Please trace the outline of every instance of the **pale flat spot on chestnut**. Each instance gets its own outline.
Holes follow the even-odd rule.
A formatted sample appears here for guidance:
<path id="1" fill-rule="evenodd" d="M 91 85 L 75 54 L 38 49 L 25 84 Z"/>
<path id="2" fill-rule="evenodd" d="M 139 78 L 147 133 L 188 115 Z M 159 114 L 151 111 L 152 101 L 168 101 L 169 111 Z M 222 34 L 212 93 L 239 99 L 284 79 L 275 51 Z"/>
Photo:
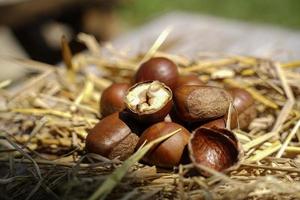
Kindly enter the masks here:
<path id="1" fill-rule="evenodd" d="M 159 109 L 165 105 L 171 98 L 172 96 L 170 93 L 163 84 L 157 81 L 153 81 L 148 83 L 140 84 L 135 87 L 130 91 L 128 93 L 125 98 L 125 100 L 130 108 L 132 110 L 136 112 L 150 112 L 155 111 Z"/>
<path id="2" fill-rule="evenodd" d="M 182 120 L 187 121 L 193 122 L 198 121 L 203 121 L 211 119 L 215 119 L 225 115 L 229 107 L 232 98 L 228 92 L 222 88 L 210 86 L 192 85 L 184 85 L 175 89 L 174 96 L 174 100 L 176 108 L 178 115 Z"/>

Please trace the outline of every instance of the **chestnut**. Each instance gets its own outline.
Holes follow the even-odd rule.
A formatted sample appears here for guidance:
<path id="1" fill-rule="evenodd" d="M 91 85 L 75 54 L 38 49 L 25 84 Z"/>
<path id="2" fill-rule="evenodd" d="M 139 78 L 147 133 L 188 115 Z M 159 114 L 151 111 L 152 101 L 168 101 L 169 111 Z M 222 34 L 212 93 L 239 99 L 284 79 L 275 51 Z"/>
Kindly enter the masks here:
<path id="1" fill-rule="evenodd" d="M 136 84 L 129 89 L 125 96 L 125 105 L 131 114 L 132 113 L 133 118 L 137 119 L 138 121 L 145 124 L 149 124 L 161 121 L 168 115 L 172 107 L 172 93 L 171 89 L 164 84 L 158 81 L 148 81 L 142 82 Z"/>
<path id="2" fill-rule="evenodd" d="M 241 145 L 240 144 L 236 137 L 231 131 L 224 129 L 204 128 L 202 127 L 195 130 L 192 135 L 189 141 L 188 146 L 190 158 L 193 163 L 202 175 L 207 176 L 211 175 L 207 171 L 203 171 L 200 165 L 208 167 L 217 171 L 224 172 L 231 169 L 237 167 L 242 155 Z"/>
<path id="3" fill-rule="evenodd" d="M 148 128 L 143 132 L 137 145 L 137 147 L 141 146 L 145 141 L 148 142 L 177 130 L 181 129 L 180 131 L 163 142 L 159 144 L 154 147 L 146 154 L 142 160 L 150 164 L 162 167 L 168 168 L 179 165 L 181 161 L 186 159 L 187 155 L 184 154 L 185 148 L 189 140 L 190 132 L 182 126 L 178 124 L 171 122 L 160 122 L 153 125 Z"/>
<path id="4" fill-rule="evenodd" d="M 231 95 L 233 98 L 233 106 L 237 113 L 239 124 L 240 128 L 243 129 L 247 128 L 253 119 L 256 118 L 257 114 L 257 112 L 255 106 L 255 102 L 253 98 L 250 93 L 243 89 L 239 88 L 232 88 L 227 91 L 231 94 Z"/>
<path id="5" fill-rule="evenodd" d="M 167 58 L 163 57 L 154 57 L 143 63 L 141 65 L 137 71 L 135 77 L 135 81 L 136 83 L 150 80 L 157 80 L 164 83 L 165 84 L 172 89 L 176 86 L 177 79 L 179 75 L 179 74 L 177 66 L 174 62 Z"/>
<path id="6" fill-rule="evenodd" d="M 226 119 L 224 115 L 223 117 L 216 119 L 213 120 L 205 123 L 202 125 L 201 126 L 201 127 L 210 128 L 215 128 L 213 127 L 220 128 L 226 128 Z M 232 126 L 231 128 L 233 128 Z"/>
<path id="7" fill-rule="evenodd" d="M 196 74 L 190 74 L 186 75 L 180 75 L 177 80 L 176 87 L 179 87 L 185 85 L 205 85 L 203 81 L 200 80 Z"/>
<path id="8" fill-rule="evenodd" d="M 128 158 L 134 151 L 139 138 L 127 125 L 121 118 L 121 113 L 116 112 L 104 118 L 93 127 L 89 132 L 86 139 L 86 148 L 88 152 L 96 153 L 111 159 L 118 157 L 120 160 L 124 160 Z"/>
<path id="9" fill-rule="evenodd" d="M 175 89 L 173 98 L 176 110 L 178 117 L 185 121 L 192 122 L 201 121 L 205 121 L 218 118 L 225 115 L 228 110 L 230 104 L 232 100 L 232 98 L 228 92 L 222 88 L 210 86 L 192 85 L 184 85 Z"/>
<path id="10" fill-rule="evenodd" d="M 228 114 L 228 113 L 223 116 L 219 118 L 206 122 L 205 123 L 201 125 L 201 127 L 212 128 L 221 128 L 225 129 L 227 124 Z M 238 119 L 237 112 L 236 110 L 232 110 L 230 122 L 230 129 L 234 129 L 238 127 Z"/>
<path id="11" fill-rule="evenodd" d="M 125 107 L 124 98 L 126 93 L 130 86 L 128 83 L 114 83 L 104 90 L 101 96 L 100 105 L 100 112 L 103 117 L 107 116 L 115 112 L 117 112 L 122 111 Z"/>

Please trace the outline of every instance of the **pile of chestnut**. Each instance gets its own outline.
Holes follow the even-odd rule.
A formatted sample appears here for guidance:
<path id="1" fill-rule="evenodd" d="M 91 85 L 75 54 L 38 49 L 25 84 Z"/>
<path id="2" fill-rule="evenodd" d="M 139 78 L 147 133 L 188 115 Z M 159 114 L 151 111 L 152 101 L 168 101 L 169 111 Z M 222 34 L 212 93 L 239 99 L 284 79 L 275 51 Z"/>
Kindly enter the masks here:
<path id="1" fill-rule="evenodd" d="M 135 152 L 141 145 L 177 130 L 178 132 L 166 140 L 155 146 L 145 155 L 142 161 L 148 164 L 168 168 L 184 163 L 193 162 L 196 167 L 205 166 L 218 171 L 225 171 L 235 166 L 238 162 L 242 153 L 239 141 L 230 129 L 238 128 L 245 129 L 256 116 L 256 111 L 253 98 L 248 92 L 242 89 L 234 88 L 227 89 L 206 85 L 195 74 L 179 75 L 178 68 L 174 62 L 164 57 L 154 57 L 143 63 L 136 72 L 133 85 L 126 83 L 117 83 L 113 84 L 103 91 L 100 102 L 100 112 L 104 118 L 90 130 L 86 140 L 86 148 L 88 152 L 96 153 L 111 159 L 118 158 L 123 161 Z M 208 175 L 203 170 L 199 170 L 204 175 Z"/>

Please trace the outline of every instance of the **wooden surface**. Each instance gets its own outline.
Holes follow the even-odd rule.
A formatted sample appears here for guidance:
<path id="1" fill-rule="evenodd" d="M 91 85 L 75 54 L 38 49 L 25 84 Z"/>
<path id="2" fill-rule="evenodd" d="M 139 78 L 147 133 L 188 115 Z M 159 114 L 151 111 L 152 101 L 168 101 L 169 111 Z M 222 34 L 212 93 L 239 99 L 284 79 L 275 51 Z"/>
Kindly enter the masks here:
<path id="1" fill-rule="evenodd" d="M 141 51 L 146 51 L 157 37 L 167 26 L 172 26 L 173 30 L 169 36 L 164 47 L 167 52 L 169 52 L 191 56 L 196 56 L 199 51 L 206 51 L 230 53 L 242 55 L 250 55 L 271 58 L 278 60 L 283 60 L 300 59 L 300 31 L 290 30 L 277 27 L 260 24 L 254 24 L 206 16 L 175 12 L 158 18 L 147 24 L 125 34 L 121 34 L 121 37 L 115 39 L 113 43 L 120 49 L 129 50 L 131 54 L 136 54 Z"/>

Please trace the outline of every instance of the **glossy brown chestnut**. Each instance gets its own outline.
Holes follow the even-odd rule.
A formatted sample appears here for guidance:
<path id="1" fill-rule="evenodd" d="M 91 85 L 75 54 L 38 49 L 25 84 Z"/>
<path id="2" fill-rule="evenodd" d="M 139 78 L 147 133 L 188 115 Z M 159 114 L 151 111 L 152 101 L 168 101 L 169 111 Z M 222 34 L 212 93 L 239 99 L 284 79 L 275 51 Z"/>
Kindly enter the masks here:
<path id="1" fill-rule="evenodd" d="M 201 125 L 201 127 L 212 128 L 221 128 L 225 129 L 227 124 L 228 117 L 228 113 L 223 116 L 219 118 L 209 121 Z M 231 113 L 230 124 L 230 129 L 234 129 L 238 127 L 237 112 L 236 110 L 232 109 Z"/>
<path id="2" fill-rule="evenodd" d="M 125 103 L 126 107 L 132 114 L 132 116 L 140 122 L 145 124 L 149 124 L 161 121 L 168 115 L 172 107 L 172 93 L 171 89 L 164 84 L 158 81 L 147 81 L 145 82 L 141 82 L 136 84 L 129 89 L 125 96 Z"/>
<path id="3" fill-rule="evenodd" d="M 173 98 L 178 116 L 183 120 L 191 122 L 200 121 L 206 121 L 211 119 L 215 119 L 219 117 L 224 116 L 228 110 L 230 104 L 232 100 L 232 98 L 228 92 L 222 88 L 210 86 L 188 85 L 184 85 L 175 89 Z"/>
<path id="4" fill-rule="evenodd" d="M 249 94 L 246 90 L 238 88 L 232 88 L 227 91 L 230 93 L 233 98 L 233 104 L 234 108 L 238 114 L 238 119 L 240 128 L 243 129 L 247 128 L 253 119 L 256 118 L 257 114 L 257 112 L 255 106 L 255 102 L 253 98 L 250 93 Z"/>
<path id="5" fill-rule="evenodd" d="M 116 112 L 104 118 L 91 129 L 86 139 L 86 148 L 88 152 L 99 154 L 108 158 L 111 159 L 115 158 L 119 156 L 119 160 L 124 160 L 128 158 L 134 151 L 136 145 L 139 139 L 139 137 L 134 133 L 131 130 L 121 118 L 120 113 Z"/>
<path id="6" fill-rule="evenodd" d="M 213 127 L 220 128 L 226 128 L 226 117 L 220 117 L 222 118 L 215 119 L 211 121 L 207 122 L 202 125 L 201 126 L 201 127 L 210 128 L 215 128 Z"/>
<path id="7" fill-rule="evenodd" d="M 103 117 L 107 116 L 115 112 L 117 112 L 122 111 L 125 107 L 124 98 L 126 93 L 130 86 L 128 83 L 115 83 L 113 84 L 104 90 L 101 96 L 100 103 L 100 112 Z"/>
<path id="8" fill-rule="evenodd" d="M 217 171 L 223 172 L 236 167 L 241 157 L 242 153 L 239 143 L 235 136 L 231 131 L 223 129 L 199 128 L 193 132 L 188 145 L 189 153 L 191 160 L 202 175 L 209 176 L 209 173 L 201 168 L 201 165 L 208 167 Z"/>
<path id="9" fill-rule="evenodd" d="M 199 79 L 197 75 L 193 74 L 189 74 L 187 75 L 180 75 L 177 80 L 176 87 L 176 88 L 184 85 L 205 85 L 204 82 Z"/>
<path id="10" fill-rule="evenodd" d="M 190 135 L 189 131 L 182 126 L 178 124 L 171 122 L 161 122 L 156 124 L 155 124 L 150 127 L 143 132 L 138 143 L 137 147 L 141 146 L 146 141 L 148 142 L 170 133 L 179 129 L 181 129 L 180 131 L 163 142 L 159 144 L 153 148 L 144 156 L 143 161 L 147 162 L 147 163 L 162 167 L 167 167 L 167 168 L 179 165 L 184 156 L 189 157 L 184 154 L 184 150 L 189 140 Z"/>
<path id="11" fill-rule="evenodd" d="M 174 62 L 169 59 L 162 57 L 154 57 L 143 63 L 139 68 L 135 76 L 135 83 L 151 80 L 151 81 L 156 80 L 162 82 L 172 89 L 176 86 L 177 79 L 179 75 L 177 66 Z"/>

